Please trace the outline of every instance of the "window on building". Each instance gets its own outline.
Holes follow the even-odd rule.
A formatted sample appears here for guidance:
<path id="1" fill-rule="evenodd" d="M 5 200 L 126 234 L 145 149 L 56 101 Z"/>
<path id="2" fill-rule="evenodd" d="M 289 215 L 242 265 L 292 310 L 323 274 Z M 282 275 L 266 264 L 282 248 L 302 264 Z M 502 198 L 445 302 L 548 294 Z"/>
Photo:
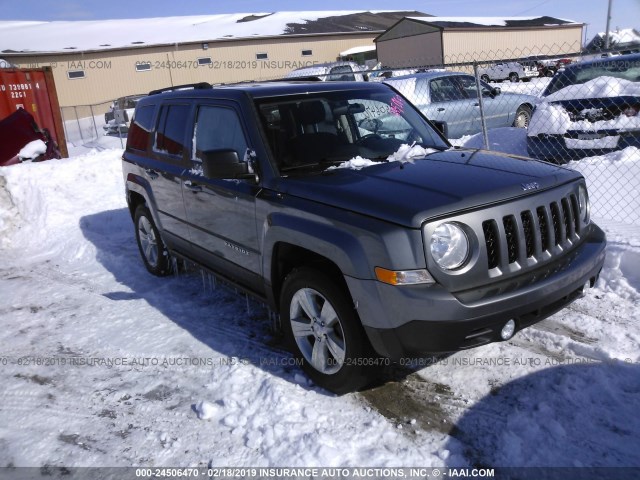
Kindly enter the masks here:
<path id="1" fill-rule="evenodd" d="M 256 59 L 259 60 L 267 60 L 268 58 L 268 54 L 266 53 L 257 53 L 256 55 Z"/>
<path id="2" fill-rule="evenodd" d="M 211 65 L 212 63 L 211 57 L 202 57 L 197 59 L 198 65 L 204 66 L 205 65 Z"/>
<path id="3" fill-rule="evenodd" d="M 136 63 L 135 67 L 137 72 L 141 72 L 150 71 L 151 69 L 151 63 Z"/>
<path id="4" fill-rule="evenodd" d="M 310 49 L 306 50 L 302 50 L 302 56 L 311 56 L 313 55 L 313 51 Z"/>
<path id="5" fill-rule="evenodd" d="M 85 74 L 84 70 L 75 70 L 73 71 L 68 71 L 67 74 L 68 78 L 71 79 L 78 79 L 85 78 Z"/>

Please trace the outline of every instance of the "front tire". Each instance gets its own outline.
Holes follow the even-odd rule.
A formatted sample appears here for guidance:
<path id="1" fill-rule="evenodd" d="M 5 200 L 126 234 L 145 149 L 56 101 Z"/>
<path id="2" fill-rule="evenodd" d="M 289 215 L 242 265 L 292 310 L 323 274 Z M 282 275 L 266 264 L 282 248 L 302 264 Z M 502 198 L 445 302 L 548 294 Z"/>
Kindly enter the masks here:
<path id="1" fill-rule="evenodd" d="M 484 74 L 482 75 L 481 75 L 480 79 L 485 82 L 488 83 L 490 82 L 490 77 L 488 75 Z"/>
<path id="2" fill-rule="evenodd" d="M 531 118 L 532 112 L 531 108 L 527 105 L 520 105 L 516 111 L 515 118 L 514 117 L 513 127 L 520 128 L 528 128 Z"/>
<path id="3" fill-rule="evenodd" d="M 163 242 L 149 210 L 145 205 L 140 205 L 136 208 L 134 218 L 136 241 L 145 266 L 150 273 L 157 276 L 165 276 L 170 273 L 168 252 Z"/>
<path id="4" fill-rule="evenodd" d="M 367 385 L 371 377 L 374 356 L 351 299 L 347 293 L 332 278 L 317 270 L 306 267 L 295 270 L 286 277 L 283 285 L 281 297 L 281 317 L 285 338 L 291 351 L 301 360 L 305 373 L 319 386 L 335 393 L 342 394 L 355 391 Z"/>
<path id="5" fill-rule="evenodd" d="M 513 72 L 509 74 L 509 79 L 512 83 L 516 83 L 519 81 L 519 77 L 517 73 Z"/>

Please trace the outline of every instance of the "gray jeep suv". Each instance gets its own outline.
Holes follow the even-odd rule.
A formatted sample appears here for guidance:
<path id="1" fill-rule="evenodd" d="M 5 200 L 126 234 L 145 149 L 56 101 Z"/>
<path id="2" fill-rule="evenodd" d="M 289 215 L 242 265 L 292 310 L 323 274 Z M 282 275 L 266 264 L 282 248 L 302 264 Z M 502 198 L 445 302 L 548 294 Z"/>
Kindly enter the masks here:
<path id="1" fill-rule="evenodd" d="M 454 351 L 510 338 L 515 332 L 563 308 L 596 282 L 605 257 L 605 234 L 589 219 L 589 203 L 584 178 L 575 171 L 535 160 L 478 150 L 453 148 L 412 104 L 390 86 L 368 83 L 292 81 L 213 87 L 207 83 L 152 92 L 138 102 L 122 162 L 127 198 L 142 259 L 151 274 L 170 274 L 170 256 L 189 259 L 265 302 L 279 317 L 283 333 L 294 354 L 303 360 L 305 371 L 318 385 L 338 393 L 362 388 L 379 370 L 374 366 L 430 353 Z"/>

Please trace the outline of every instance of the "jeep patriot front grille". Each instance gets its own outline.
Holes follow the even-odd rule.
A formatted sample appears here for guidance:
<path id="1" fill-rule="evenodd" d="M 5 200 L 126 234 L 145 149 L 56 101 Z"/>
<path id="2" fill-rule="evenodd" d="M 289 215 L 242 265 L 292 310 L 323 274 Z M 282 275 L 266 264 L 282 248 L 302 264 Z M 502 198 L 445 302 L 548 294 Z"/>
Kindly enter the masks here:
<path id="1" fill-rule="evenodd" d="M 527 259 L 538 260 L 544 260 L 555 256 L 571 247 L 579 238 L 581 230 L 576 193 L 571 193 L 561 198 L 541 205 L 535 208 L 513 213 L 498 219 L 485 220 L 482 224 L 487 260 L 487 268 L 491 270 L 496 268 L 507 269 L 509 265 L 519 262 L 521 266 L 527 265 Z"/>

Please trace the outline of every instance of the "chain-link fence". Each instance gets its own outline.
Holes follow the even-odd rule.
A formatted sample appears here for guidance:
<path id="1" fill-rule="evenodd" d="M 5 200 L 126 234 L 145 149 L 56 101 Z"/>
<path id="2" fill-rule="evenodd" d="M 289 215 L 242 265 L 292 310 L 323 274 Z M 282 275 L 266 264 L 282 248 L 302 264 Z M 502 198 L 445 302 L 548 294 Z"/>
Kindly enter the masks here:
<path id="1" fill-rule="evenodd" d="M 364 70 L 352 61 L 315 65 L 288 73 L 287 78 L 307 78 L 322 81 L 355 81 L 386 82 L 413 103 L 455 146 L 487 149 L 564 164 L 583 173 L 590 189 L 593 216 L 640 225 L 640 56 L 613 51 L 585 55 L 572 45 L 567 44 L 515 50 L 480 50 L 457 54 L 449 53 L 432 58 L 410 57 L 411 53 L 398 49 L 386 54 L 379 48 L 380 63 L 373 70 Z M 62 108 L 67 138 L 73 144 L 91 144 L 106 135 L 125 138 L 138 96 L 130 96 L 97 105 Z M 370 135 L 392 135 L 393 125 L 385 126 L 383 121 L 364 124 Z"/>
<path id="2" fill-rule="evenodd" d="M 119 144 L 123 149 L 126 142 L 126 137 L 135 108 L 136 101 L 143 95 L 132 95 L 118 98 L 114 100 L 91 105 L 84 105 L 60 108 L 62 115 L 67 143 L 73 146 L 84 146 L 100 148 L 104 145 L 116 145 L 113 141 L 107 143 L 102 141 L 106 137 L 119 139 Z"/>

